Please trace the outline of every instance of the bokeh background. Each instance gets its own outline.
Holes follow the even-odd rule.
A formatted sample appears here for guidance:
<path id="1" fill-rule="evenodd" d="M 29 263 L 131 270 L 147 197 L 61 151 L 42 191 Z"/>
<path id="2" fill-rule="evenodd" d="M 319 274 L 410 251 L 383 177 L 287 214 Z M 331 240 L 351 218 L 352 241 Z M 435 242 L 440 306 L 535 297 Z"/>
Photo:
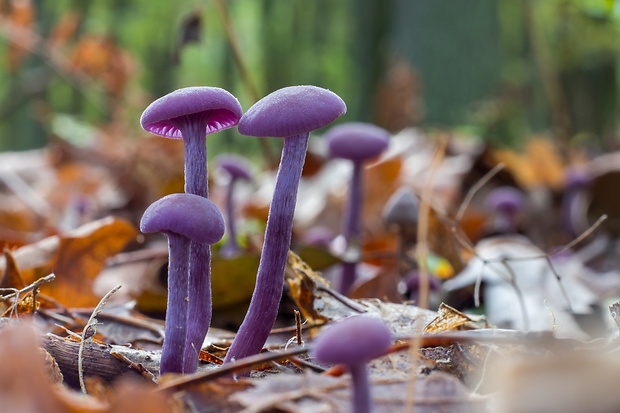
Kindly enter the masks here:
<path id="1" fill-rule="evenodd" d="M 334 90 L 346 101 L 350 111 L 342 121 L 360 120 L 375 122 L 395 133 L 408 126 L 454 130 L 488 142 L 519 148 L 529 135 L 543 133 L 553 138 L 563 150 L 575 144 L 595 152 L 616 148 L 620 8 L 614 0 L 474 0 L 449 2 L 397 0 L 209 0 L 112 0 L 95 2 L 78 0 L 0 0 L 0 150 L 21 150 L 44 146 L 52 139 L 65 139 L 74 143 L 86 140 L 93 130 L 104 128 L 119 139 L 138 139 L 146 135 L 139 129 L 138 116 L 150 101 L 177 88 L 192 85 L 211 85 L 226 88 L 239 98 L 244 109 L 269 92 L 288 85 L 313 84 Z M 247 155 L 260 154 L 257 144 L 232 132 L 210 146 L 211 155 L 234 149 Z"/>

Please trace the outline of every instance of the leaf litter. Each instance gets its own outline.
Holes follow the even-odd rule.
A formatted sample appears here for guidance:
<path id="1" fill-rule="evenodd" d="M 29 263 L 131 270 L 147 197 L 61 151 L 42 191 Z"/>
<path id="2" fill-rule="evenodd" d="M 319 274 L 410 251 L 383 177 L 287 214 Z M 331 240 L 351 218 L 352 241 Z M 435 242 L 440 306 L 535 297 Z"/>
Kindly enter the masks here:
<path id="1" fill-rule="evenodd" d="M 87 221 L 68 230 L 37 232 L 30 223 L 18 229 L 29 236 L 11 244 L 0 259 L 3 316 L 0 326 L 1 389 L 3 404 L 15 411 L 83 412 L 276 411 L 349 411 L 350 382 L 342 366 L 320 366 L 306 354 L 323 326 L 359 314 L 385 320 L 396 338 L 390 352 L 371 362 L 370 369 L 376 411 L 504 411 L 508 412 L 561 411 L 606 411 L 619 404 L 609 383 L 616 382 L 616 341 L 608 339 L 593 341 L 560 338 L 549 331 L 531 332 L 493 328 L 484 317 L 461 311 L 444 303 L 435 311 L 421 309 L 412 302 L 386 302 L 382 293 L 370 298 L 348 298 L 330 288 L 329 267 L 340 263 L 339 255 L 321 248 L 289 255 L 286 277 L 289 306 L 301 312 L 299 327 L 288 317 L 274 330 L 263 354 L 225 366 L 219 364 L 233 333 L 212 328 L 201 355 L 199 370 L 195 375 L 157 377 L 163 326 L 161 319 L 137 312 L 133 300 L 155 303 L 144 291 L 166 291 L 158 278 L 165 252 L 154 250 L 148 258 L 123 257 L 117 254 L 140 254 L 157 245 L 139 237 L 131 222 L 116 217 Z M 393 267 L 394 234 L 376 219 L 384 202 L 410 176 L 413 159 L 430 167 L 428 152 L 425 160 L 398 152 L 368 168 L 368 177 L 376 196 L 366 199 L 370 206 L 365 216 L 369 238 L 363 249 L 366 260 L 382 273 Z M 447 214 L 459 188 L 446 186 L 467 169 L 459 159 L 461 171 L 440 169 L 437 181 L 440 185 L 430 213 L 428 242 L 432 252 L 442 252 L 441 245 L 456 246 L 446 253 L 457 272 L 476 262 L 475 236 L 470 243 L 456 235 L 453 226 L 464 226 L 479 204 L 474 195 L 454 221 Z M 241 308 L 251 293 L 256 260 L 251 246 L 239 261 L 214 261 L 220 309 Z M 535 172 L 551 148 L 534 142 L 525 154 L 512 158 L 505 152 L 496 152 L 496 158 L 508 163 L 508 174 L 519 174 L 519 165 L 530 165 L 515 180 L 525 187 L 544 185 L 559 189 L 558 159 L 554 157 L 540 177 Z M 112 298 L 100 312 L 92 309 L 100 302 L 101 274 L 122 269 L 122 276 L 114 279 L 128 279 L 134 286 Z M 54 168 L 40 153 L 33 153 L 34 164 L 47 172 L 19 172 L 33 188 Z M 313 218 L 304 224 L 334 226 L 338 219 L 327 209 L 307 214 Z M 343 201 L 325 179 L 321 181 L 320 196 L 325 198 L 325 208 L 337 206 Z M 161 185 L 173 185 L 178 179 L 172 174 L 157 184 L 148 179 L 149 195 L 162 193 Z M 15 202 L 30 203 L 39 215 L 46 210 L 35 206 L 38 201 L 23 192 Z M 53 209 L 67 202 L 44 192 L 45 202 Z M 79 370 L 84 372 L 84 385 L 90 396 L 78 396 Z M 62 177 L 75 183 L 77 169 L 64 169 Z M 516 274 L 531 273 L 532 262 L 524 261 L 524 269 L 515 270 Z M 161 303 L 148 307 L 155 316 L 164 309 Z M 90 315 L 97 316 L 97 331 L 91 329 Z M 131 261 L 152 264 L 139 267 L 127 266 Z M 444 162 L 447 169 L 453 156 L 448 155 Z M 410 250 L 407 256 L 414 259 L 418 251 Z M 493 185 L 494 176 L 480 186 Z M 415 395 L 408 394 L 414 379 Z M 521 317 L 519 310 L 511 312 L 515 319 Z M 420 342 L 418 348 L 410 344 L 414 338 Z M 239 376 L 246 371 L 252 371 L 249 378 Z M 531 255 L 546 255 L 540 248 Z M 246 205 L 260 205 L 249 198 Z M 89 188 L 89 194 L 98 194 L 96 188 Z M 40 397 L 27 401 L 33 392 Z M 599 287 L 598 295 L 610 289 Z M 592 296 L 584 307 L 597 300 Z M 153 162 L 142 158 L 143 166 Z M 558 282 L 550 275 L 548 283 Z M 392 186 L 381 185 L 387 179 Z"/>

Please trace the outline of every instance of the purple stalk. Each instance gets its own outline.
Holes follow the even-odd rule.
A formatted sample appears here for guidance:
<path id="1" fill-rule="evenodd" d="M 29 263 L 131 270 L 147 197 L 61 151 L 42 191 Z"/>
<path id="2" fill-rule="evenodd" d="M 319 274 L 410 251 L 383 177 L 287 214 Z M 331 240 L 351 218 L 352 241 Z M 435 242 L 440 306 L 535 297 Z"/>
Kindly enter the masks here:
<path id="1" fill-rule="evenodd" d="M 372 410 L 372 402 L 370 388 L 366 363 L 356 363 L 347 365 L 351 375 L 353 396 L 352 397 L 352 413 L 370 413 Z"/>
<path id="2" fill-rule="evenodd" d="M 181 235 L 173 233 L 168 233 L 169 249 L 168 292 L 165 329 L 165 338 L 162 351 L 160 367 L 160 374 L 171 373 L 183 373 L 185 340 L 187 324 L 187 302 L 186 298 L 188 278 L 188 265 L 189 239 Z"/>
<path id="3" fill-rule="evenodd" d="M 356 279 L 357 273 L 357 265 L 359 261 L 360 252 L 361 228 L 361 207 L 363 202 L 362 187 L 362 163 L 358 161 L 353 161 L 353 171 L 350 186 L 349 198 L 345 213 L 344 226 L 342 232 L 347 244 L 346 249 L 354 248 L 358 250 L 356 254 L 353 255 L 354 259 L 343 262 L 339 290 L 343 295 L 349 291 Z"/>
<path id="4" fill-rule="evenodd" d="M 220 249 L 220 254 L 225 257 L 229 257 L 233 256 L 239 252 L 239 247 L 237 243 L 237 239 L 236 226 L 234 214 L 234 202 L 233 200 L 234 186 L 236 179 L 232 177 L 228 184 L 226 199 L 226 214 L 225 218 L 227 223 L 228 238 L 225 245 Z"/>
<path id="5" fill-rule="evenodd" d="M 247 313 L 225 358 L 226 363 L 259 353 L 267 340 L 278 313 L 279 305 L 283 291 L 285 267 L 290 246 L 293 220 L 298 188 L 307 149 L 309 133 L 285 138 L 273 196 L 270 207 L 262 252 L 257 275 L 256 284 Z"/>
<path id="6" fill-rule="evenodd" d="M 188 293 L 187 319 L 192 321 L 187 323 L 188 327 L 184 353 L 185 355 L 183 373 L 192 373 L 197 370 L 198 356 L 208 330 L 212 316 L 211 295 L 211 277 L 210 270 L 211 254 L 210 245 L 192 242 L 189 257 L 189 268 L 190 274 L 188 282 L 185 288 Z M 208 116 L 204 116 L 200 119 L 188 116 L 178 119 L 178 126 L 184 139 L 185 159 L 185 192 L 208 198 L 208 177 L 206 139 L 205 130 L 208 120 Z"/>

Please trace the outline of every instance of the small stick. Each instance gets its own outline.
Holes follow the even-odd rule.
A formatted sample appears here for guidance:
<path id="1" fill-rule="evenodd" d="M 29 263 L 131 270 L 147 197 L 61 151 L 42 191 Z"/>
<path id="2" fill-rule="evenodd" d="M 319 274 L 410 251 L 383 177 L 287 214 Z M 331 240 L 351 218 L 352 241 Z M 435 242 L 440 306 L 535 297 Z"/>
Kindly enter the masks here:
<path id="1" fill-rule="evenodd" d="M 303 344 L 302 333 L 302 325 L 300 312 L 298 310 L 294 310 L 295 321 L 296 325 L 296 334 L 297 344 L 301 346 Z"/>
<path id="2" fill-rule="evenodd" d="M 122 354 L 116 351 L 110 351 L 109 354 L 127 365 L 130 368 L 140 373 L 143 377 L 152 382 L 156 383 L 155 376 L 149 371 L 141 364 L 132 361 Z"/>
<path id="3" fill-rule="evenodd" d="M 80 345 L 78 352 L 78 376 L 80 387 L 83 393 L 87 395 L 87 390 L 85 385 L 83 371 L 83 354 L 86 341 L 96 334 L 96 326 L 98 322 L 96 318 L 111 295 L 112 295 L 121 288 L 120 284 L 108 292 L 100 301 L 96 307 L 95 307 L 82 332 Z"/>

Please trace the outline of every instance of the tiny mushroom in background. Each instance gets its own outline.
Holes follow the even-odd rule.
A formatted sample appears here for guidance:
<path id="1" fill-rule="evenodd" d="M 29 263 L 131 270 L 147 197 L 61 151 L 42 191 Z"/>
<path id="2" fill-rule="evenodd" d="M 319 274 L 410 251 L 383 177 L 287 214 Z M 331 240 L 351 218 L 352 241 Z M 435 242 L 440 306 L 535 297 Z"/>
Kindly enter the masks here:
<path id="1" fill-rule="evenodd" d="M 587 211 L 589 201 L 587 192 L 592 180 L 587 170 L 583 168 L 574 167 L 567 170 L 565 180 L 565 188 L 560 210 L 562 226 L 569 236 L 576 237 L 588 229 L 590 225 L 588 222 Z"/>
<path id="2" fill-rule="evenodd" d="M 226 206 L 227 233 L 228 239 L 219 251 L 221 256 L 226 257 L 231 257 L 239 253 L 239 247 L 237 241 L 237 236 L 235 218 L 235 208 L 233 196 L 235 183 L 239 180 L 251 181 L 252 180 L 250 167 L 246 159 L 240 156 L 230 155 L 220 155 L 216 160 L 216 165 L 230 177 L 227 185 Z"/>
<path id="3" fill-rule="evenodd" d="M 236 126 L 242 114 L 242 109 L 237 99 L 226 90 L 215 87 L 189 87 L 176 90 L 152 102 L 144 111 L 140 121 L 144 130 L 163 137 L 175 139 L 183 139 L 185 151 L 185 192 L 208 198 L 206 135 L 218 132 Z M 192 244 L 190 255 L 190 289 L 188 310 L 192 321 L 188 327 L 187 347 L 196 351 L 196 361 L 187 360 L 186 372 L 191 373 L 197 369 L 198 357 L 198 350 L 202 345 L 210 323 L 212 309 L 202 307 L 206 296 L 211 303 L 210 263 L 211 259 L 209 244 Z"/>
<path id="4" fill-rule="evenodd" d="M 372 409 L 372 402 L 366 364 L 371 360 L 384 354 L 389 348 L 391 344 L 391 332 L 382 320 L 363 316 L 353 316 L 330 326 L 315 339 L 311 351 L 311 356 L 323 363 L 334 363 L 345 364 L 350 372 L 352 384 L 352 413 L 369 413 Z"/>
<path id="5" fill-rule="evenodd" d="M 407 251 L 416 242 L 417 236 L 417 229 L 419 209 L 419 202 L 410 189 L 406 187 L 401 187 L 389 198 L 382 211 L 382 219 L 386 227 L 397 227 L 398 231 L 398 265 L 401 276 L 410 269 L 412 265 L 407 255 Z"/>
<path id="6" fill-rule="evenodd" d="M 493 189 L 487 195 L 484 201 L 485 209 L 492 214 L 492 219 L 488 228 L 491 234 L 504 234 L 517 232 L 517 218 L 524 210 L 526 203 L 525 195 L 518 189 L 513 187 L 506 186 Z"/>
<path id="7" fill-rule="evenodd" d="M 360 258 L 361 218 L 361 209 L 363 201 L 362 174 L 363 162 L 377 156 L 388 147 L 389 132 L 377 126 L 371 124 L 358 122 L 350 122 L 333 127 L 325 135 L 329 154 L 333 157 L 350 160 L 353 164 L 353 171 L 349 191 L 349 198 L 346 208 L 342 233 L 346 243 L 346 251 L 356 250 L 356 253 L 349 254 L 345 253 L 339 289 L 341 293 L 346 294 L 356 279 L 356 268 Z"/>
<path id="8" fill-rule="evenodd" d="M 225 358 L 225 363 L 259 353 L 266 341 L 277 316 L 284 285 L 284 273 L 290 243 L 297 193 L 307 148 L 309 133 L 327 125 L 346 112 L 346 105 L 339 96 L 328 90 L 314 86 L 294 86 L 277 90 L 258 101 L 241 118 L 238 128 L 241 134 L 260 137 L 277 137 L 284 138 L 284 142 L 273 195 L 270 207 L 255 287 L 247 313 Z"/>
<path id="9" fill-rule="evenodd" d="M 187 302 L 188 291 L 190 242 L 210 245 L 217 242 L 224 236 L 224 220 L 219 210 L 211 201 L 206 198 L 190 194 L 171 194 L 156 201 L 145 210 L 140 223 L 140 230 L 144 233 L 161 232 L 167 235 L 169 243 L 168 298 L 167 303 L 165 333 L 159 374 L 184 372 L 184 359 L 188 357 L 193 358 L 194 354 L 187 354 L 186 339 L 186 332 L 188 323 Z M 210 306 L 210 303 L 202 301 L 202 306 Z"/>

